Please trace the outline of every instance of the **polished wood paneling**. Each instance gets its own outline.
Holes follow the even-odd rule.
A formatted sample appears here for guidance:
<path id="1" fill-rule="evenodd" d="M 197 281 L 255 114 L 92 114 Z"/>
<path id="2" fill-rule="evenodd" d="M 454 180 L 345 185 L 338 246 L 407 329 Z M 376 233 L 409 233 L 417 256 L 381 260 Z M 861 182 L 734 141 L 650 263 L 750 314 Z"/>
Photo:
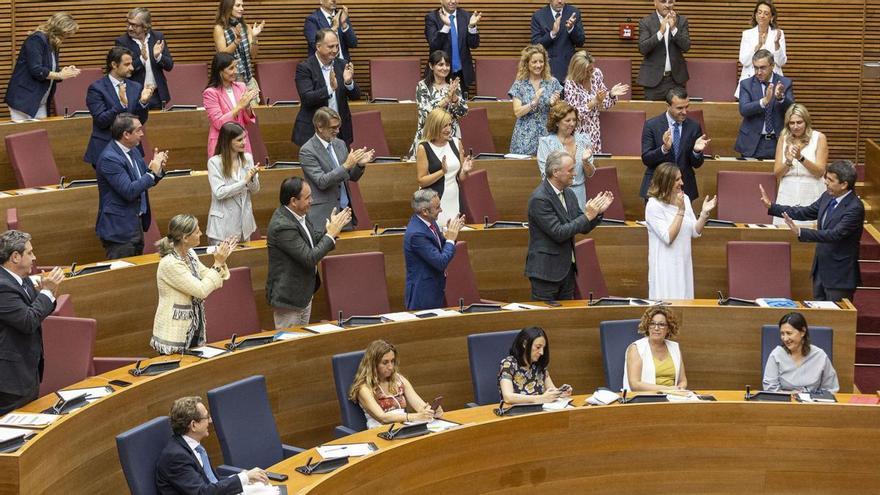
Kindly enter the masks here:
<path id="1" fill-rule="evenodd" d="M 880 147 L 875 140 L 867 140 L 865 147 L 866 154 L 865 165 L 865 178 L 862 187 L 857 190 L 865 203 L 874 206 L 880 207 Z M 866 209 L 866 221 L 870 223 L 876 227 L 880 227 L 880 217 L 878 217 L 878 210 L 874 208 Z"/>

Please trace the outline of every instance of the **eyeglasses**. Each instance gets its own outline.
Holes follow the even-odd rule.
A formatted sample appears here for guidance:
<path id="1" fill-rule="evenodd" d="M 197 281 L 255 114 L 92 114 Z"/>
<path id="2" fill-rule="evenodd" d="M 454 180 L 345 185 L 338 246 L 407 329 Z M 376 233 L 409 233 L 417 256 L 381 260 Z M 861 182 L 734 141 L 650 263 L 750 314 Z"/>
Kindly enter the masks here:
<path id="1" fill-rule="evenodd" d="M 647 325 L 650 327 L 657 328 L 667 328 L 668 324 L 664 322 L 651 322 Z"/>
<path id="2" fill-rule="evenodd" d="M 193 421 L 200 422 L 207 420 L 209 421 L 211 420 L 211 416 L 209 415 L 204 417 L 196 419 Z"/>

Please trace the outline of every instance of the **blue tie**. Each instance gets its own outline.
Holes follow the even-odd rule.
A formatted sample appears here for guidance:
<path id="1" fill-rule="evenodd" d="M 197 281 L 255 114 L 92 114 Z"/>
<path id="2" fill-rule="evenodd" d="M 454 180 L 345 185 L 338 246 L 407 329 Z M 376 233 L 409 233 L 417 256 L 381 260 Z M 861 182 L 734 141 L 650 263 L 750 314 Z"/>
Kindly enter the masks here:
<path id="1" fill-rule="evenodd" d="M 450 20 L 451 52 L 452 64 L 452 73 L 459 72 L 462 68 L 460 59 L 458 35 L 456 23 L 455 14 L 449 16 Z"/>
<path id="2" fill-rule="evenodd" d="M 824 214 L 822 222 L 822 229 L 827 228 L 827 221 L 829 217 L 833 214 L 833 212 L 839 201 L 836 199 L 832 199 Z"/>
<path id="3" fill-rule="evenodd" d="M 130 149 L 126 154 L 134 171 L 136 180 L 141 178 L 142 175 L 139 168 L 138 163 L 134 159 L 132 155 Z M 142 192 L 140 195 L 140 200 L 139 215 L 143 215 L 146 213 L 147 207 L 146 193 Z"/>
<path id="4" fill-rule="evenodd" d="M 195 449 L 199 456 L 202 462 L 203 469 L 207 478 L 209 482 L 213 484 L 218 482 L 218 480 L 212 469 L 208 456 L 204 448 L 199 444 Z"/>
<path id="5" fill-rule="evenodd" d="M 340 192 L 340 207 L 343 209 L 350 205 L 350 200 L 347 191 L 345 187 L 345 183 L 344 181 L 339 184 Z M 332 148 L 332 143 L 327 145 L 327 149 L 330 156 L 336 167 L 340 167 L 340 165 L 333 149 Z"/>
<path id="6" fill-rule="evenodd" d="M 775 129 L 773 123 L 773 108 L 775 101 L 775 96 L 770 99 L 764 111 L 765 111 L 764 120 L 764 125 L 765 133 L 770 134 L 775 133 Z M 772 85 L 772 77 L 771 81 L 762 85 L 764 91 L 766 92 L 767 84 Z"/>
<path id="7" fill-rule="evenodd" d="M 680 153 L 681 125 L 678 121 L 673 124 L 673 140 L 672 147 L 676 163 L 678 161 Z"/>

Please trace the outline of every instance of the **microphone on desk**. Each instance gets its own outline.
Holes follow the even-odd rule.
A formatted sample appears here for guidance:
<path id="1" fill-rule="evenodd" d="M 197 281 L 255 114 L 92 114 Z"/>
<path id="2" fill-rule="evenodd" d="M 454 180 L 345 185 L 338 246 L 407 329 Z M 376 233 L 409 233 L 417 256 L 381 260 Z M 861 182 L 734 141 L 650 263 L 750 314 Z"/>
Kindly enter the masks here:
<path id="1" fill-rule="evenodd" d="M 751 385 L 746 385 L 746 389 L 745 400 L 747 400 L 747 401 L 751 399 L 750 386 Z"/>
<path id="2" fill-rule="evenodd" d="M 461 297 L 459 299 L 459 312 L 463 312 L 464 310 L 464 299 L 465 298 Z"/>
<path id="3" fill-rule="evenodd" d="M 506 412 L 503 407 L 504 402 L 503 398 L 502 398 L 499 403 L 498 410 L 498 414 L 499 416 L 503 416 L 505 413 Z"/>
<path id="4" fill-rule="evenodd" d="M 627 390 L 628 389 L 624 388 L 622 389 L 621 390 L 622 397 L 621 399 L 621 403 L 624 404 L 626 403 Z"/>
<path id="5" fill-rule="evenodd" d="M 66 107 L 65 105 L 63 114 L 64 118 L 65 118 L 69 117 L 69 113 L 67 105 Z"/>
<path id="6" fill-rule="evenodd" d="M 588 306 L 592 306 L 593 304 L 593 293 L 591 290 L 589 293 L 589 297 Z"/>
<path id="7" fill-rule="evenodd" d="M 378 223 L 374 223 L 373 228 L 373 235 L 378 235 L 378 231 L 379 225 Z"/>
<path id="8" fill-rule="evenodd" d="M 167 111 L 166 104 L 167 102 L 163 100 L 160 100 L 160 111 Z"/>
<path id="9" fill-rule="evenodd" d="M 489 225 L 489 217 L 490 216 L 486 215 L 484 217 L 484 228 L 487 229 L 488 229 Z"/>
<path id="10" fill-rule="evenodd" d="M 344 326 L 343 323 L 343 312 L 344 311 L 340 310 L 338 312 L 338 323 L 340 327 Z"/>

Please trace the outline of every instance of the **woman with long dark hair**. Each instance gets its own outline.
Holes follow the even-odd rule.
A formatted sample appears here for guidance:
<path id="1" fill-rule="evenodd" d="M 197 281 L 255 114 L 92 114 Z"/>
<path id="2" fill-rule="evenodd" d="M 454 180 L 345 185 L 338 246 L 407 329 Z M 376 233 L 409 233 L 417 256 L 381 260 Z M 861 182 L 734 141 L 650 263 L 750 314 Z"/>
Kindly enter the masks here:
<path id="1" fill-rule="evenodd" d="M 247 241 L 256 230 L 251 195 L 260 191 L 259 175 L 259 163 L 255 165 L 252 155 L 245 151 L 247 133 L 241 125 L 235 122 L 228 122 L 221 127 L 214 155 L 208 161 L 207 166 L 212 195 L 206 231 L 211 244 L 215 246 L 231 236 Z"/>
<path id="2" fill-rule="evenodd" d="M 208 157 L 213 156 L 216 152 L 217 141 L 220 129 L 226 122 L 235 122 L 243 127 L 256 122 L 256 117 L 249 105 L 250 100 L 259 94 L 258 89 L 248 89 L 244 84 L 236 80 L 236 66 L 234 58 L 229 54 L 218 52 L 213 57 L 208 85 L 203 92 L 203 103 L 210 125 L 207 149 Z M 249 141 L 245 140 L 245 148 L 248 153 L 252 151 Z"/>
<path id="3" fill-rule="evenodd" d="M 418 83 L 416 89 L 416 99 L 418 111 L 418 122 L 414 140 L 409 151 L 410 159 L 415 160 L 416 150 L 423 137 L 423 130 L 428 114 L 436 108 L 443 108 L 453 117 L 452 124 L 452 135 L 458 138 L 461 137 L 458 120 L 466 115 L 468 111 L 467 103 L 462 93 L 459 79 L 451 79 L 451 64 L 448 54 L 442 50 L 436 50 L 430 54 L 425 78 Z"/>

